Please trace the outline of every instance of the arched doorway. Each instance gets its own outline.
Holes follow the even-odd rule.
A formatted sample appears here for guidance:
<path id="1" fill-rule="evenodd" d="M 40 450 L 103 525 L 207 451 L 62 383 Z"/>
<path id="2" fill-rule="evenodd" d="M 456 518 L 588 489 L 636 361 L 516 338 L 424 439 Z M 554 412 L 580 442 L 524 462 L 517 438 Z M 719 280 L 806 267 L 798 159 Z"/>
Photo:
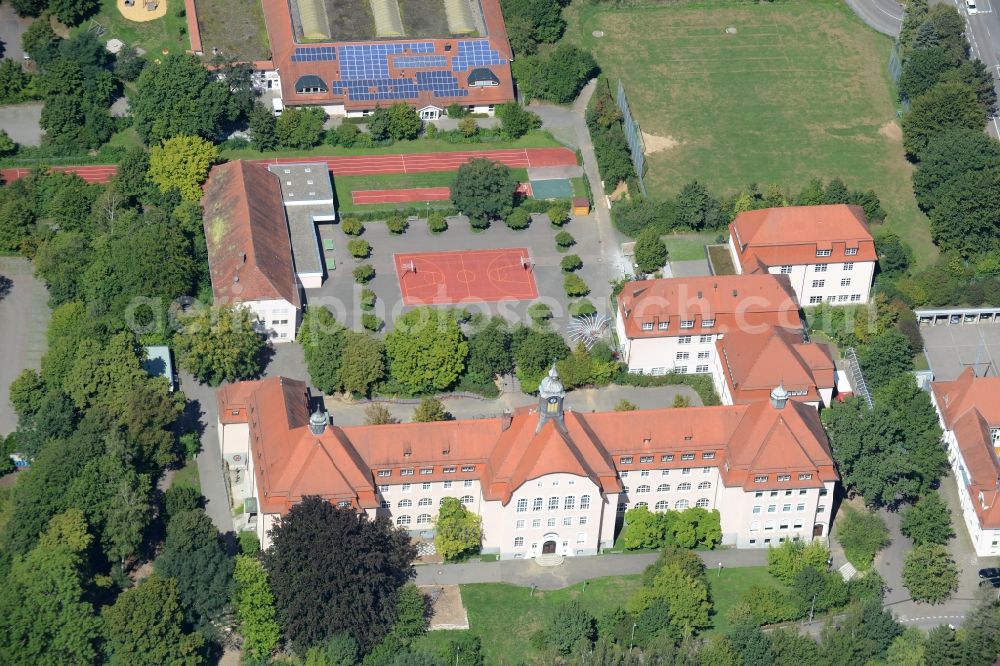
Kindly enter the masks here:
<path id="1" fill-rule="evenodd" d="M 542 554 L 554 554 L 556 551 L 556 542 L 553 540 L 548 540 L 544 542 L 542 549 Z"/>

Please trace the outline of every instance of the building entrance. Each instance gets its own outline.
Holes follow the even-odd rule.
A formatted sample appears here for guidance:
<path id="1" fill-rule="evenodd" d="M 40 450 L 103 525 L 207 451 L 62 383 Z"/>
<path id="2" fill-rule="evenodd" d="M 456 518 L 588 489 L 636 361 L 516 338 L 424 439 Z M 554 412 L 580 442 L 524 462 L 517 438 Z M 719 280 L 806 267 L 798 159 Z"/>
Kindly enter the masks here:
<path id="1" fill-rule="evenodd" d="M 542 554 L 554 554 L 556 551 L 556 541 L 550 540 L 543 543 Z"/>

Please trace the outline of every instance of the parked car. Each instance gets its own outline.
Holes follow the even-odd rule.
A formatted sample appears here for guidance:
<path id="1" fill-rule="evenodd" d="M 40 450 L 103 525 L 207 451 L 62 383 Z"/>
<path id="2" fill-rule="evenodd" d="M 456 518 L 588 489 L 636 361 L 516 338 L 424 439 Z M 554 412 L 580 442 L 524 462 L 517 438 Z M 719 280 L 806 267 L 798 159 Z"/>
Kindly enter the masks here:
<path id="1" fill-rule="evenodd" d="M 976 5 L 975 0 L 965 0 L 966 6 L 969 14 L 972 15 L 977 14 L 977 9 Z"/>
<path id="2" fill-rule="evenodd" d="M 978 574 L 980 578 L 985 579 L 989 579 L 1000 578 L 1000 568 L 984 568 L 979 570 Z"/>
<path id="3" fill-rule="evenodd" d="M 1000 588 L 1000 578 L 988 578 L 980 581 L 979 587 L 983 588 L 985 587 Z"/>

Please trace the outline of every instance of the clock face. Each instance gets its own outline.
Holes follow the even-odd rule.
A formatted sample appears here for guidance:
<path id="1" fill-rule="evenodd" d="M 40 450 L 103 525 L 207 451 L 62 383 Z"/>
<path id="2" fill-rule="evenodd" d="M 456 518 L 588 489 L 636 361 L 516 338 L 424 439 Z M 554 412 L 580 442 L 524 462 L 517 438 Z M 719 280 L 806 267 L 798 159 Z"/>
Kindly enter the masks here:
<path id="1" fill-rule="evenodd" d="M 548 398 L 548 402 L 553 405 L 557 403 L 558 402 L 558 398 L 554 396 Z"/>

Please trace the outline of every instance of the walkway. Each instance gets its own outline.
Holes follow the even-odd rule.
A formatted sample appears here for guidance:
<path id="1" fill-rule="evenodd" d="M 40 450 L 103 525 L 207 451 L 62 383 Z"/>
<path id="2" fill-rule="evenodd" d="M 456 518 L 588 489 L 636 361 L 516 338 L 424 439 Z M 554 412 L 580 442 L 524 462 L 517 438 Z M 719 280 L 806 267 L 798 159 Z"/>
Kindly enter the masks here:
<path id="1" fill-rule="evenodd" d="M 904 10 L 902 6 L 894 0 L 847 0 L 847 4 L 862 21 L 874 29 L 893 38 L 897 37 L 900 32 Z"/>
<path id="2" fill-rule="evenodd" d="M 438 585 L 484 583 L 503 583 L 525 587 L 533 586 L 545 590 L 561 589 L 588 580 L 602 577 L 640 574 L 657 559 L 658 553 L 618 554 L 591 557 L 570 557 L 557 567 L 541 567 L 532 560 L 505 560 L 493 562 L 469 562 L 456 564 L 422 565 L 416 567 L 417 575 L 415 581 L 417 585 Z M 721 561 L 724 568 L 734 568 L 767 566 L 767 551 L 762 549 L 746 550 L 725 549 L 714 551 L 696 551 L 709 569 L 716 569 Z"/>

